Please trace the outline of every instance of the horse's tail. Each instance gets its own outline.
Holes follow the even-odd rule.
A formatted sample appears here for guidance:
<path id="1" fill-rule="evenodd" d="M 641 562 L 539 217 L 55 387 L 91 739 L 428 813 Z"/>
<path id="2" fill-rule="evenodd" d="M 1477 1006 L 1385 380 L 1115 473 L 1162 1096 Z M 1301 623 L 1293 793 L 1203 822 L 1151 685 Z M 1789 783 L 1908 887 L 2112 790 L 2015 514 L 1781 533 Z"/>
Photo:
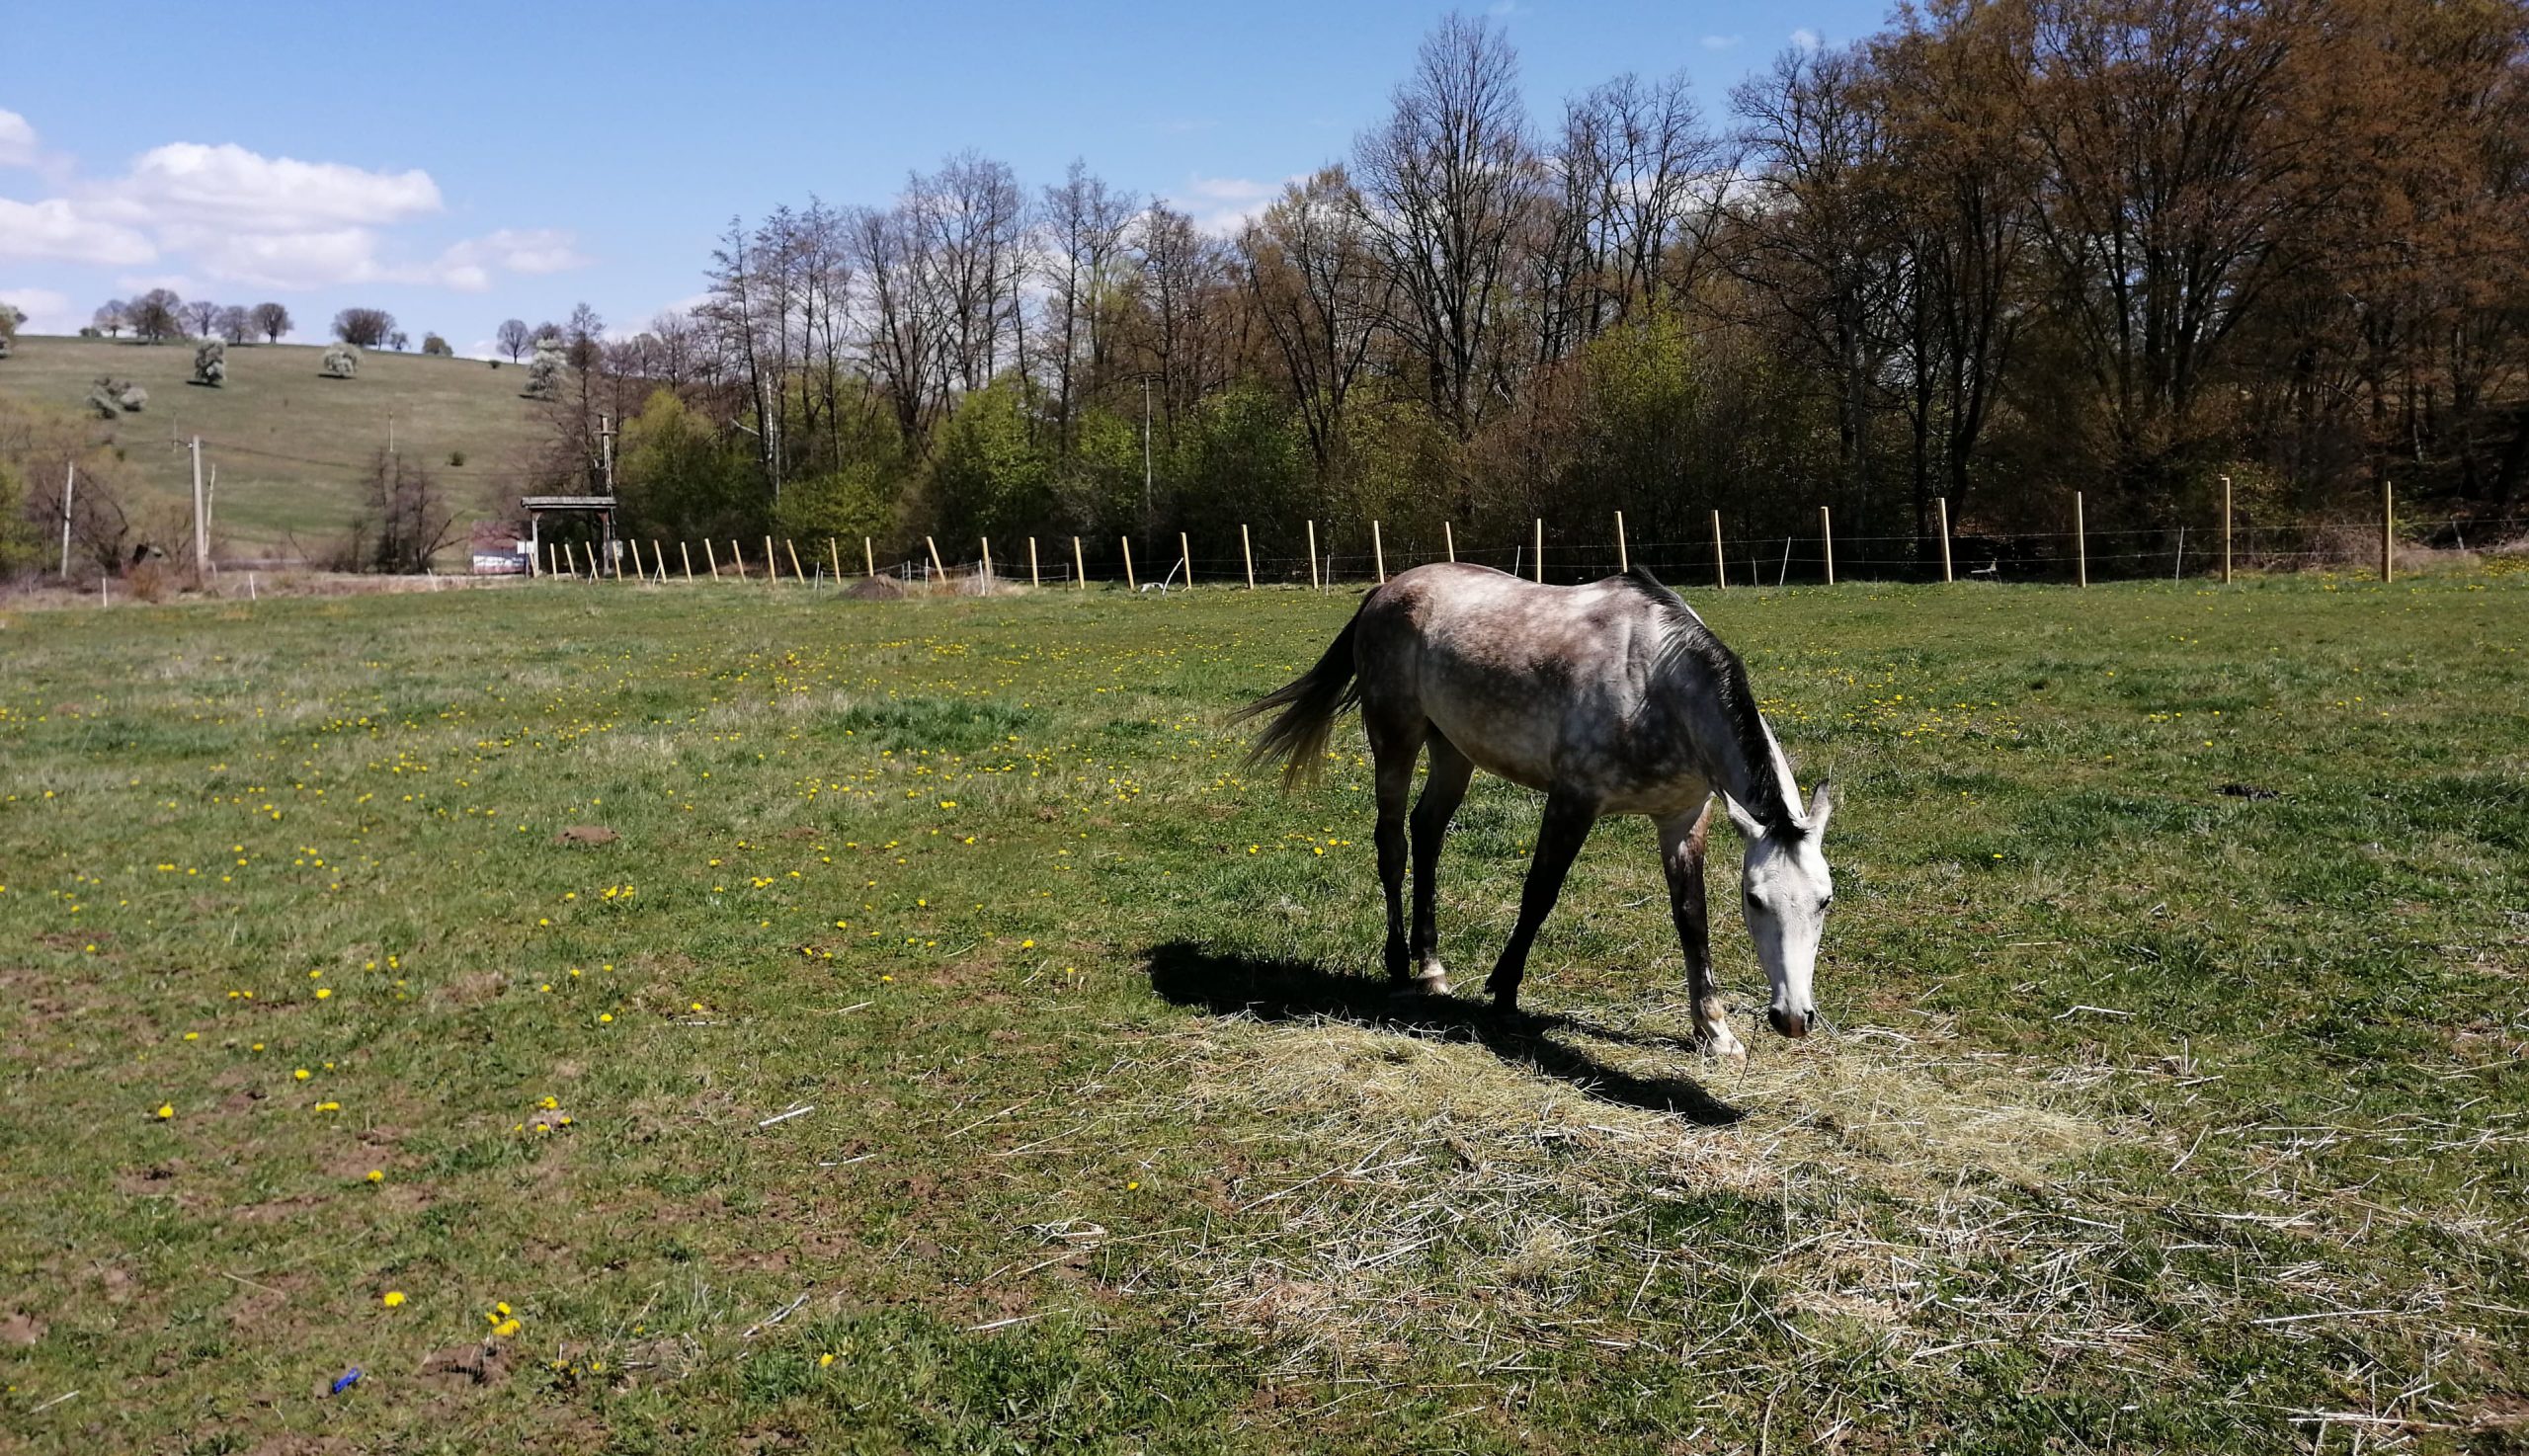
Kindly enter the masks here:
<path id="1" fill-rule="evenodd" d="M 1313 668 L 1296 680 L 1230 714 L 1230 722 L 1241 722 L 1280 709 L 1247 754 L 1246 763 L 1254 768 L 1279 759 L 1283 764 L 1283 778 L 1286 789 L 1316 780 L 1336 719 L 1357 701 L 1354 648 L 1358 609 Z"/>

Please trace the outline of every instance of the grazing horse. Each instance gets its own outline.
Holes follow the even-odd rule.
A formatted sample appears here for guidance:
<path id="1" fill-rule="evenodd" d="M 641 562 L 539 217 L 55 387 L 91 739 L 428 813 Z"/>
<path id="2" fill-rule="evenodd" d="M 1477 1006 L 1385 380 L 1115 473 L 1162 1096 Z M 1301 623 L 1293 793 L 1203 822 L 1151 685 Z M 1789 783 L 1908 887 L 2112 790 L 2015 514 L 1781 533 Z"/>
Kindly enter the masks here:
<path id="1" fill-rule="evenodd" d="M 1789 764 L 1757 709 L 1743 664 L 1675 594 L 1642 568 L 1587 585 L 1549 588 L 1489 568 L 1448 562 L 1410 569 L 1369 594 L 1312 671 L 1234 714 L 1233 722 L 1279 710 L 1250 752 L 1251 764 L 1283 761 L 1286 786 L 1315 776 L 1337 716 L 1357 702 L 1375 763 L 1377 854 L 1388 916 L 1385 966 L 1400 986 L 1445 994 L 1448 975 L 1436 953 L 1434 869 L 1449 821 L 1478 767 L 1548 796 L 1516 925 L 1486 985 L 1500 1012 L 1512 1012 L 1531 944 L 1591 826 L 1603 814 L 1643 814 L 1654 820 L 1690 985 L 1695 1035 L 1707 1052 L 1744 1056 L 1712 980 L 1704 887 L 1705 847 L 1716 790 L 1744 839 L 1744 917 L 1772 990 L 1767 1019 L 1785 1037 L 1805 1036 L 1817 1016 L 1810 982 L 1833 884 L 1821 847 L 1832 804 L 1823 782 L 1804 813 Z M 1414 909 L 1410 940 L 1404 919 L 1407 803 L 1418 758 L 1428 745 L 1430 772 L 1413 814 Z"/>

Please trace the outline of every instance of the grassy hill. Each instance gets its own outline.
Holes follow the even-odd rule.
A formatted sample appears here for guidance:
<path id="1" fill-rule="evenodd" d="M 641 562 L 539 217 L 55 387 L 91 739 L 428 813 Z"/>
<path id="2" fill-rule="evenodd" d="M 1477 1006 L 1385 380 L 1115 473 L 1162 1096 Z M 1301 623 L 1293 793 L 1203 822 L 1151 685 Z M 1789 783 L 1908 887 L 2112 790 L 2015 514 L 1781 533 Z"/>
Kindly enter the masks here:
<path id="1" fill-rule="evenodd" d="M 84 410 L 84 398 L 99 374 L 130 379 L 150 391 L 147 409 L 107 426 L 150 492 L 190 501 L 190 467 L 179 442 L 198 434 L 204 439 L 205 467 L 217 464 L 215 525 L 223 553 L 254 555 L 295 542 L 307 547 L 339 536 L 359 502 L 363 472 L 391 430 L 399 451 L 433 470 L 464 519 L 507 517 L 530 454 L 547 435 L 538 407 L 518 396 L 527 376 L 523 366 L 384 352 L 366 353 L 358 379 L 336 380 L 320 376 L 323 345 L 231 346 L 225 386 L 214 390 L 190 384 L 194 346 L 26 335 L 0 366 L 0 393 L 66 410 Z"/>

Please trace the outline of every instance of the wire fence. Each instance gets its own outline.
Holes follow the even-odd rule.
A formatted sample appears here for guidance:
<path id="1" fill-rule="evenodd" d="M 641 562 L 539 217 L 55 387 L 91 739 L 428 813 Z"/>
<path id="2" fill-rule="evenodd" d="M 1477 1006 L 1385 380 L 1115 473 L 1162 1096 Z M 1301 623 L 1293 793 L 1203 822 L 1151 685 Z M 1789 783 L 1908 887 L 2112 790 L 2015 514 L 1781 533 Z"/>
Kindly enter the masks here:
<path id="1" fill-rule="evenodd" d="M 1102 540 L 1071 535 L 977 541 L 970 551 L 927 536 L 919 553 L 880 560 L 873 538 L 682 542 L 620 538 L 608 542 L 546 541 L 503 569 L 540 576 L 662 583 L 710 580 L 835 586 L 881 578 L 899 592 L 980 593 L 1014 586 L 1081 590 L 1101 585 L 1164 594 L 1190 586 L 1353 588 L 1435 559 L 1480 564 L 1550 584 L 1576 584 L 1642 565 L 1676 587 L 1775 589 L 1858 581 L 2061 583 L 2146 579 L 2227 579 L 2236 573 L 2337 569 L 2376 576 L 2431 552 L 2504 548 L 2529 537 L 2529 518 L 2390 518 L 2268 526 L 2127 527 L 2028 532 L 1961 531 L 1947 535 L 1835 534 L 1829 520 L 1807 532 L 1739 535 L 1720 528 L 1704 539 L 1626 539 L 1619 517 L 1603 538 L 1550 530 L 1540 520 L 1523 545 L 1461 547 L 1448 529 L 1437 543 L 1388 537 L 1381 523 L 1311 523 L 1300 551 L 1259 550 L 1251 528 L 1240 554 L 1194 553 L 1187 535 L 1148 534 Z"/>

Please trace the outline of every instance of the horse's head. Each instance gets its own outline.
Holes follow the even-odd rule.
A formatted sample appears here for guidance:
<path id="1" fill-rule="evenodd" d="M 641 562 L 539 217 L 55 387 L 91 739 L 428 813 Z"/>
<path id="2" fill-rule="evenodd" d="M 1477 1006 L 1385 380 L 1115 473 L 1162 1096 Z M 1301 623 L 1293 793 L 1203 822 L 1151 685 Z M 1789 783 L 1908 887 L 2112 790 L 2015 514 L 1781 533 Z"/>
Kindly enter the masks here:
<path id="1" fill-rule="evenodd" d="M 1828 786 L 1819 784 L 1804 822 L 1767 828 L 1728 797 L 1723 800 L 1745 840 L 1742 912 L 1771 988 L 1768 1020 L 1778 1033 L 1795 1038 L 1805 1036 L 1816 1018 L 1812 980 L 1816 954 L 1834 888 L 1831 870 L 1823 851 L 1823 840 L 1832 808 Z"/>

